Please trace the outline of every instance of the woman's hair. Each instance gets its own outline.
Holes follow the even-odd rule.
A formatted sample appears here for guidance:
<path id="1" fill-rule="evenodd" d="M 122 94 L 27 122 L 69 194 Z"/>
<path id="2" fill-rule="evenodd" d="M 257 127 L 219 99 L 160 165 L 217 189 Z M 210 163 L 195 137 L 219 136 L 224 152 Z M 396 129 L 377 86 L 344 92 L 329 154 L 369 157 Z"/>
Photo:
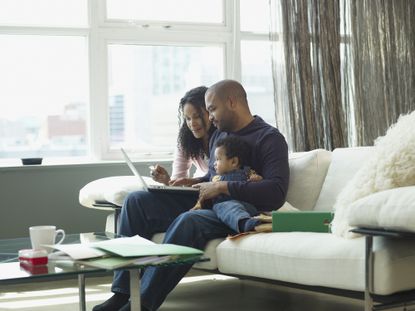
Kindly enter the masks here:
<path id="1" fill-rule="evenodd" d="M 220 147 L 224 147 L 225 154 L 228 159 L 234 157 L 238 158 L 238 162 L 240 169 L 248 165 L 250 161 L 250 156 L 251 152 L 249 144 L 247 142 L 236 136 L 228 136 L 218 140 L 216 144 L 216 148 Z"/>
<path id="2" fill-rule="evenodd" d="M 179 126 L 180 126 L 177 143 L 179 148 L 181 149 L 187 158 L 191 158 L 202 157 L 206 155 L 209 156 L 205 151 L 203 147 L 203 140 L 201 139 L 195 138 L 193 134 L 188 127 L 185 119 L 183 115 L 183 112 L 185 104 L 191 104 L 196 110 L 200 116 L 202 121 L 202 124 L 205 129 L 208 127 L 203 116 L 206 110 L 205 99 L 205 94 L 208 87 L 202 86 L 191 89 L 188 91 L 180 101 L 178 110 Z M 207 134 L 209 138 L 215 129 L 212 123 Z"/>

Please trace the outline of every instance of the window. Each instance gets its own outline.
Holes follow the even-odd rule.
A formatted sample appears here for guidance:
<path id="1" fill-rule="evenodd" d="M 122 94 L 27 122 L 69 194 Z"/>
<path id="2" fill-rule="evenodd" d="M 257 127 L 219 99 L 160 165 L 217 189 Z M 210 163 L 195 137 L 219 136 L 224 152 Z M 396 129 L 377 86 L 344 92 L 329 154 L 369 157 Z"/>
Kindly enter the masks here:
<path id="1" fill-rule="evenodd" d="M 270 19 L 269 14 L 269 0 L 254 0 L 256 1 L 248 0 L 240 0 L 240 27 L 241 31 L 246 32 L 251 32 L 259 34 L 264 34 L 268 35 Z"/>
<path id="2" fill-rule="evenodd" d="M 201 85 L 209 85 L 226 77 L 242 81 L 248 92 L 252 112 L 260 115 L 271 124 L 275 124 L 267 24 L 268 5 L 266 0 L 254 1 L 240 0 L 148 0 L 144 1 L 126 0 L 0 0 L 0 81 L 2 88 L 0 95 L 0 136 L 0 159 L 30 157 L 86 157 L 98 159 L 120 159 L 119 147 L 125 146 L 134 157 L 171 157 L 175 145 L 178 128 L 177 110 L 180 99 L 188 89 Z"/>
<path id="3" fill-rule="evenodd" d="M 275 115 L 271 55 L 271 46 L 268 38 L 270 18 L 269 15 L 269 7 L 268 0 L 258 0 L 254 1 L 246 0 L 240 0 L 240 18 L 241 40 L 240 44 L 241 50 L 241 80 L 247 92 L 251 112 L 260 116 L 268 123 L 275 126 Z"/>
<path id="4" fill-rule="evenodd" d="M 178 104 L 185 91 L 200 85 L 210 85 L 223 78 L 223 48 L 219 46 L 203 46 L 199 47 L 185 46 L 156 46 L 134 45 L 109 45 L 109 61 L 110 83 L 109 87 L 110 145 L 111 149 L 118 149 L 122 146 L 126 146 L 140 152 L 152 151 L 171 152 L 176 143 L 178 124 Z"/>
<path id="5" fill-rule="evenodd" d="M 85 37 L 40 36 L 36 35 L 0 35 L 0 83 L 2 91 L 0 93 L 0 108 L 2 112 L 0 116 L 0 157 L 5 158 L 73 156 L 85 156 L 87 148 L 86 115 L 88 96 L 87 55 L 87 42 Z"/>
<path id="6" fill-rule="evenodd" d="M 110 19 L 121 19 L 135 21 L 169 21 L 191 23 L 223 23 L 223 4 L 221 0 L 168 0 L 170 1 L 162 0 L 141 1 L 133 0 L 107 0 L 107 17 Z"/>
<path id="7" fill-rule="evenodd" d="M 85 156 L 88 151 L 87 122 L 87 112 L 89 99 L 88 76 L 88 40 L 85 29 L 88 25 L 87 16 L 87 2 L 83 0 L 66 1 L 62 0 L 0 0 L 0 83 L 2 87 L 0 94 L 0 108 L 2 112 L 0 116 L 0 158 L 47 157 L 60 157 Z M 77 30 L 67 30 L 71 27 L 79 28 Z"/>
<path id="8" fill-rule="evenodd" d="M 17 26 L 48 26 L 71 27 L 87 26 L 87 2 L 84 0 L 22 0 L 0 0 L 0 25 Z"/>
<path id="9" fill-rule="evenodd" d="M 250 105 L 251 113 L 261 116 L 268 124 L 276 125 L 275 124 L 273 85 L 270 51 L 271 47 L 269 41 L 247 40 L 243 40 L 241 43 L 241 56 L 242 82 L 248 95 L 248 100 Z"/>

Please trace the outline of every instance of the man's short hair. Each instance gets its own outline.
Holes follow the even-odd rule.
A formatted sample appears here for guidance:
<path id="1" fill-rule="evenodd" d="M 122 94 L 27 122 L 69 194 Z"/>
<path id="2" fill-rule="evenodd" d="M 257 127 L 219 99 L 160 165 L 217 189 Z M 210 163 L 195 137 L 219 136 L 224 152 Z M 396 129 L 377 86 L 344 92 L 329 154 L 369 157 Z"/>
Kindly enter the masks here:
<path id="1" fill-rule="evenodd" d="M 222 100 L 225 100 L 230 96 L 237 99 L 243 103 L 247 104 L 247 95 L 245 90 L 241 84 L 238 81 L 229 79 L 225 79 L 218 82 L 209 87 L 209 88 L 206 93 L 215 93 L 216 96 Z"/>

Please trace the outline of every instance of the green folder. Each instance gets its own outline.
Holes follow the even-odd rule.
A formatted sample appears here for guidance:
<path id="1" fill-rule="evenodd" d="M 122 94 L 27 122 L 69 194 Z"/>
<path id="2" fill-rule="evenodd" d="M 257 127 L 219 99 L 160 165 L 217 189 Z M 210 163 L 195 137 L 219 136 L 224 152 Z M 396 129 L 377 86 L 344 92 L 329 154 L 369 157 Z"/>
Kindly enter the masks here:
<path id="1" fill-rule="evenodd" d="M 310 211 L 290 212 L 280 212 L 276 211 L 272 213 L 272 232 L 289 232 L 293 231 L 310 232 L 323 232 L 327 233 L 331 232 L 330 229 L 330 224 L 333 218 L 334 213 L 330 212 Z"/>
<path id="2" fill-rule="evenodd" d="M 126 257 L 154 256 L 171 255 L 199 255 L 203 254 L 203 251 L 190 247 L 172 244 L 149 244 L 145 245 L 125 244 L 119 244 L 111 243 L 107 244 L 101 243 L 97 247 L 105 251 L 119 256 Z"/>
<path id="3" fill-rule="evenodd" d="M 157 264 L 165 262 L 176 258 L 176 256 L 148 256 L 136 258 L 137 257 L 128 257 L 113 256 L 109 257 L 94 258 L 85 260 L 77 260 L 76 263 L 108 270 L 113 270 L 118 268 L 125 267 L 132 265 L 143 265 Z"/>
<path id="4" fill-rule="evenodd" d="M 129 266 L 127 265 L 132 265 L 137 258 L 130 258 L 115 256 L 111 257 L 107 257 L 95 258 L 84 260 L 77 260 L 76 262 L 79 264 L 83 264 L 85 265 L 103 269 L 110 270 L 116 269 L 122 267 Z"/>

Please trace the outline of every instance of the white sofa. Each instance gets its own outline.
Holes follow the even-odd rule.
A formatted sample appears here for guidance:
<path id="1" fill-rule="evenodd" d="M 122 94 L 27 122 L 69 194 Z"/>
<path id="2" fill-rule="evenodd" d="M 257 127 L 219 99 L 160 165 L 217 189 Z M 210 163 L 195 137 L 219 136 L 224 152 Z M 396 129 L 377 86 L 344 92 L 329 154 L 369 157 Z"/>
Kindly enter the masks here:
<path id="1" fill-rule="evenodd" d="M 195 267 L 213 270 L 226 274 L 257 278 L 281 282 L 288 285 L 296 285 L 322 289 L 330 289 L 363 293 L 365 289 L 365 237 L 348 239 L 329 233 L 296 232 L 284 233 L 260 233 L 246 236 L 236 240 L 217 239 L 210 242 L 205 251 L 206 256 L 210 258 L 209 262 L 199 264 Z M 337 196 L 357 171 L 371 157 L 374 147 L 359 147 L 357 148 L 339 148 L 331 152 L 320 149 L 302 153 L 294 153 L 290 155 L 290 181 L 287 202 L 302 211 L 331 211 Z M 374 238 L 374 285 L 372 292 L 378 295 L 388 295 L 404 291 L 415 289 L 415 240 L 382 238 Z M 86 185 L 80 192 L 80 203 L 88 206 L 87 198 L 90 191 L 90 185 Z M 117 192 L 117 190 L 101 188 L 108 198 L 115 195 L 109 195 L 108 191 Z M 415 203 L 415 185 L 409 192 Z M 163 234 L 156 234 L 154 241 L 161 241 Z M 385 202 L 392 206 L 391 202 Z"/>

